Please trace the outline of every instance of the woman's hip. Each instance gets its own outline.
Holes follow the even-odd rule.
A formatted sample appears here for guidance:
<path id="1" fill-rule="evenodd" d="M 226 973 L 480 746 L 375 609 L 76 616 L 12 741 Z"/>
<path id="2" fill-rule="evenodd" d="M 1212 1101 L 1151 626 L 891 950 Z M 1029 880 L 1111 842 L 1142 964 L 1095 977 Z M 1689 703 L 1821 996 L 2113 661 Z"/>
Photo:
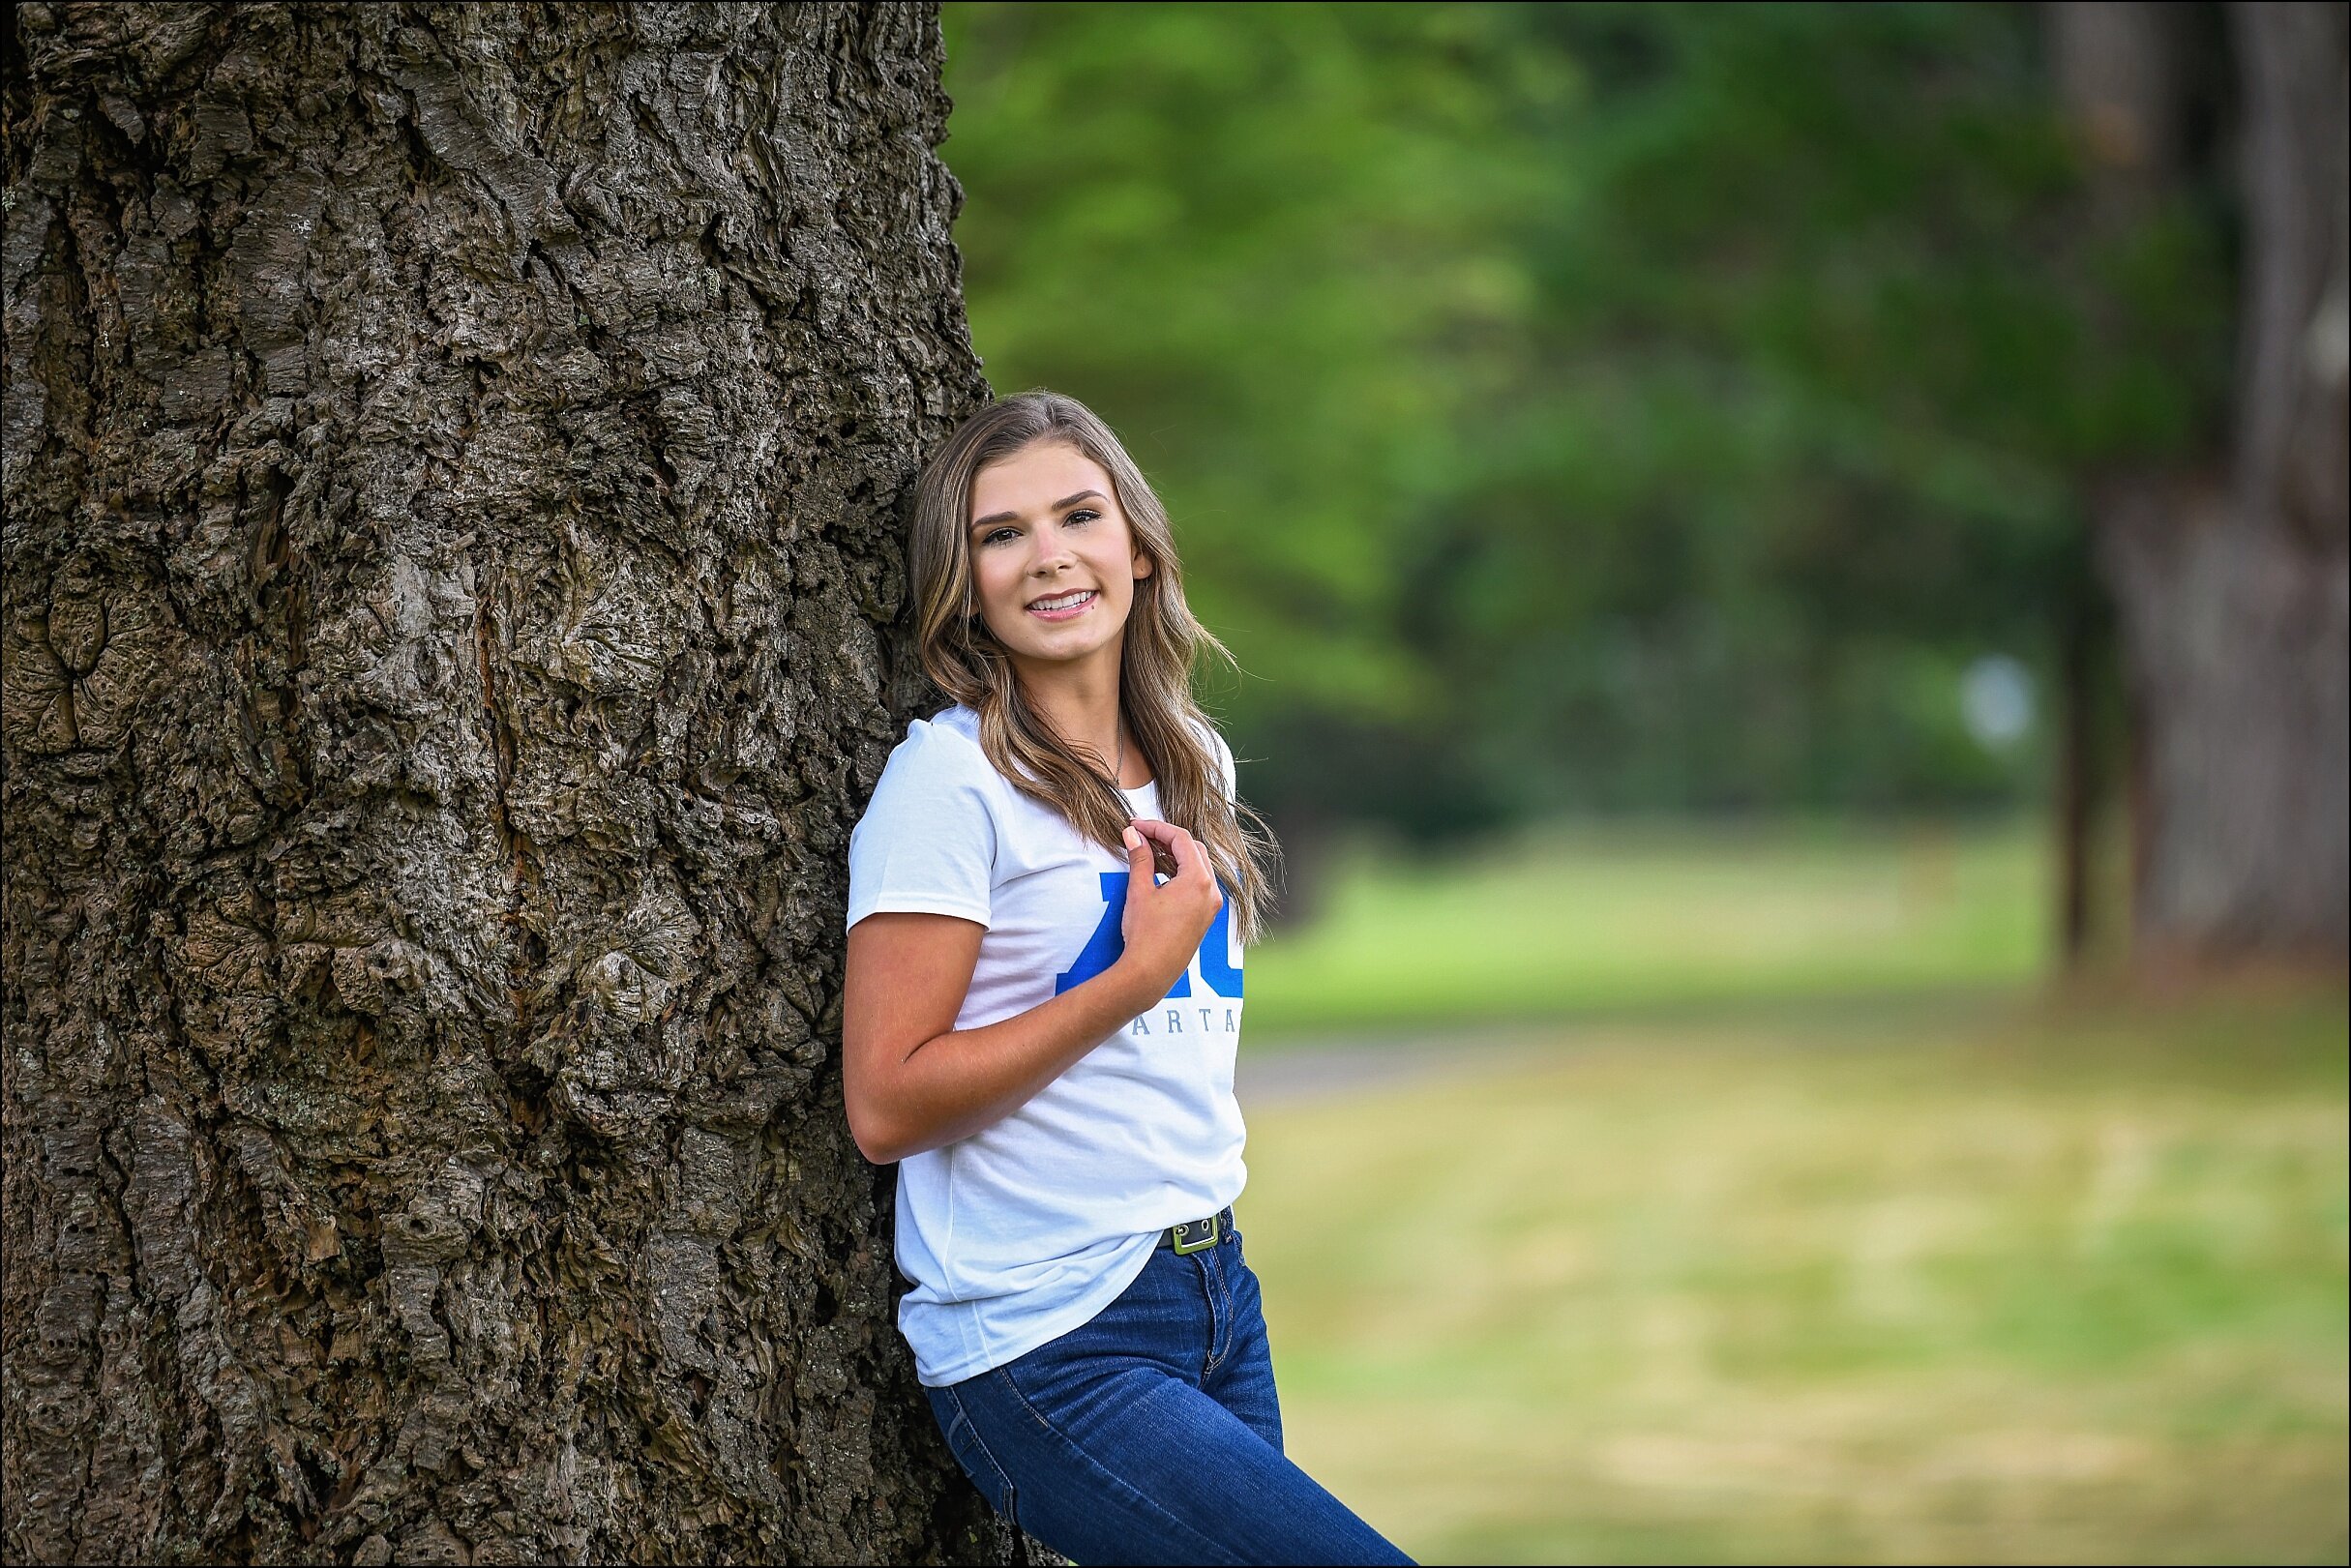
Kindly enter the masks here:
<path id="1" fill-rule="evenodd" d="M 1409 1560 L 1282 1454 L 1280 1422 L 1257 1284 L 1235 1238 L 1188 1257 L 1161 1248 L 1124 1292 L 1091 1321 L 996 1369 L 928 1393 L 960 1464 L 1000 1515 L 1079 1562 L 1396 1562 Z"/>

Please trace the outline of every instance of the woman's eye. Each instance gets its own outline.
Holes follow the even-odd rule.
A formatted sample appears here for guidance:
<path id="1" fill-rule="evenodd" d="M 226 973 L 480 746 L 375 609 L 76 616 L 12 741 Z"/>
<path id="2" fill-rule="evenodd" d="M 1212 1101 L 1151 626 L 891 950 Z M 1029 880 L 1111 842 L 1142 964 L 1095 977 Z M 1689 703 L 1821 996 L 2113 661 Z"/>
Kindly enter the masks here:
<path id="1" fill-rule="evenodd" d="M 981 542 L 983 546 L 994 544 L 1006 539 L 1017 537 L 1017 531 L 1009 528 L 1000 528 L 991 532 L 985 536 Z"/>
<path id="2" fill-rule="evenodd" d="M 1065 524 L 1093 520 L 1100 515 L 1089 509 L 1079 508 L 1074 510 L 1065 517 L 1064 520 Z"/>

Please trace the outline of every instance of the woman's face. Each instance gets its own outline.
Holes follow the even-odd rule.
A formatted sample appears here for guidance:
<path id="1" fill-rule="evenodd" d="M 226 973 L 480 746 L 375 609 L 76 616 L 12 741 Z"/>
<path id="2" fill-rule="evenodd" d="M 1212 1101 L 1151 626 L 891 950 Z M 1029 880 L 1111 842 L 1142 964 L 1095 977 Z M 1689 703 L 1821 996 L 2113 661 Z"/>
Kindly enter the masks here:
<path id="1" fill-rule="evenodd" d="M 1138 580 L 1150 575 L 1150 560 L 1136 547 L 1110 476 L 1101 466 L 1066 442 L 1043 439 L 980 470 L 972 483 L 969 535 L 973 578 L 981 613 L 988 628 L 1014 656 L 1015 666 L 1066 666 L 1117 655 Z"/>

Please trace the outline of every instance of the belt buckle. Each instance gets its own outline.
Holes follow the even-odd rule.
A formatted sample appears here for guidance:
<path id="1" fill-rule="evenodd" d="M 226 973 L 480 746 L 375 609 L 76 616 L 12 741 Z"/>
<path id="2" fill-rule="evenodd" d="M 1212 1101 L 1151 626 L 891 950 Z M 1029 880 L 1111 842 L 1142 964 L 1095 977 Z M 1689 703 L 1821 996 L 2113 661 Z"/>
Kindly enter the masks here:
<path id="1" fill-rule="evenodd" d="M 1205 1220 L 1176 1225 L 1174 1250 L 1179 1257 L 1207 1249 L 1215 1245 L 1219 1238 L 1219 1219 L 1215 1215 Z M 1204 1232 L 1200 1240 L 1187 1240 L 1187 1235 L 1197 1228 Z"/>

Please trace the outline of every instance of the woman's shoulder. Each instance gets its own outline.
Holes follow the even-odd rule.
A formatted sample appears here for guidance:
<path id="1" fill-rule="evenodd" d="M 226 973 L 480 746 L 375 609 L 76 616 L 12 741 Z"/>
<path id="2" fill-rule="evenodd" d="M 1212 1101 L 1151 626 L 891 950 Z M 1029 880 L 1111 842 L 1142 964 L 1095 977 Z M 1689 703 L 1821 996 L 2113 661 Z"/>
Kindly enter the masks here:
<path id="1" fill-rule="evenodd" d="M 995 771 L 979 742 L 976 714 L 958 704 L 908 723 L 905 737 L 892 753 L 885 773 L 916 774 L 927 778 L 966 779 L 976 783 L 994 779 Z"/>
<path id="2" fill-rule="evenodd" d="M 958 832 L 989 835 L 1006 809 L 999 778 L 978 744 L 976 728 L 958 718 L 968 710 L 950 709 L 909 723 L 905 737 L 891 753 L 860 816 L 857 831 L 861 837 L 878 832 L 892 840 Z"/>
<path id="3" fill-rule="evenodd" d="M 992 779 L 997 775 L 979 741 L 977 715 L 958 704 L 909 722 L 905 738 L 892 755 L 892 765 L 907 764 L 930 773 L 965 774 L 976 779 Z"/>
<path id="4" fill-rule="evenodd" d="M 919 733 L 927 736 L 935 733 L 958 739 L 967 744 L 972 752 L 979 752 L 979 717 L 971 708 L 959 703 L 944 708 L 925 719 L 911 721 L 908 727 L 909 740 Z"/>

